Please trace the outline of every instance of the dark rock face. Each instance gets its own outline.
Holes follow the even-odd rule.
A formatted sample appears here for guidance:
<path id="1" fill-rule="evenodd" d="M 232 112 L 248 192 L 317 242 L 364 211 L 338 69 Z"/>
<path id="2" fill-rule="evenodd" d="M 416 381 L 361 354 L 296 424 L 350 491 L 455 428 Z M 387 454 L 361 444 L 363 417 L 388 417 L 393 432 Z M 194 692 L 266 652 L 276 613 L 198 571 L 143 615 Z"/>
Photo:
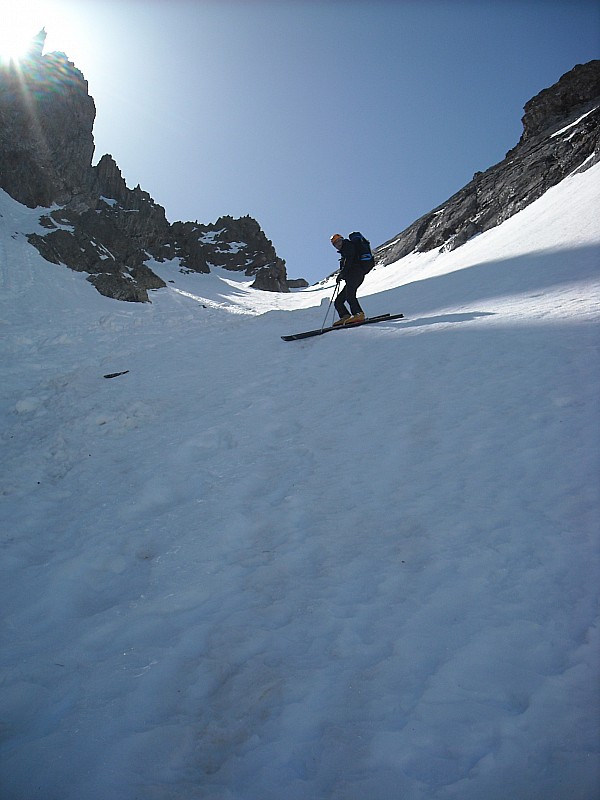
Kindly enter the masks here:
<path id="1" fill-rule="evenodd" d="M 87 83 L 79 70 L 61 53 L 53 53 L 48 55 L 30 58 L 20 66 L 0 71 L 0 167 L 1 185 L 12 197 L 30 208 L 66 203 L 85 186 L 94 149 L 92 130 L 96 112 L 93 99 L 88 95 Z"/>
<path id="2" fill-rule="evenodd" d="M 143 263 L 147 257 L 139 242 L 144 242 L 140 232 L 141 223 L 136 216 L 129 235 L 127 225 L 131 216 L 125 211 L 107 204 L 104 200 L 98 200 L 96 208 L 61 208 L 41 217 L 42 225 L 50 231 L 46 235 L 32 234 L 28 238 L 46 260 L 67 266 L 74 270 L 89 273 L 89 280 L 101 294 L 121 300 L 144 302 L 148 300 L 148 290 L 162 288 L 167 285 Z"/>
<path id="3" fill-rule="evenodd" d="M 251 287 L 262 291 L 281 292 L 289 292 L 290 288 L 287 281 L 285 267 L 282 261 L 279 264 L 264 266 L 258 269 L 255 279 Z"/>
<path id="4" fill-rule="evenodd" d="M 230 270 L 243 272 L 248 276 L 257 276 L 253 286 L 267 291 L 288 292 L 287 278 L 284 261 L 278 257 L 272 244 L 267 238 L 257 222 L 249 216 L 238 219 L 227 216 L 218 219 L 215 223 L 207 225 L 177 222 L 171 226 L 172 239 L 170 244 L 171 248 L 169 257 L 179 257 L 182 267 L 200 272 L 210 272 L 210 267 L 220 267 Z"/>
<path id="5" fill-rule="evenodd" d="M 103 294 L 122 300 L 141 302 L 148 300 L 148 290 L 162 288 L 167 285 L 143 263 L 161 246 L 170 229 L 163 209 L 138 187 L 133 190 L 128 190 L 113 157 L 106 155 L 95 168 L 90 167 L 87 176 L 88 184 L 63 207 L 42 216 L 41 222 L 48 231 L 45 235 L 31 234 L 29 240 L 47 261 L 64 264 L 74 270 L 90 273 L 89 281 Z"/>
<path id="6" fill-rule="evenodd" d="M 579 109 L 584 113 L 595 106 L 600 98 L 600 60 L 595 60 L 583 65 L 579 65 L 563 76 L 554 86 L 543 90 L 525 104 L 522 121 L 524 129 L 521 144 L 532 138 L 550 134 L 570 120 L 571 115 Z"/>
<path id="7" fill-rule="evenodd" d="M 473 180 L 443 204 L 419 219 L 396 237 L 380 246 L 375 253 L 377 263 L 387 265 L 414 251 L 423 252 L 438 248 L 452 251 L 477 234 L 498 225 L 537 199 L 551 187 L 576 170 L 589 168 L 600 159 L 600 59 L 576 67 L 564 76 L 553 86 L 540 92 L 524 106 L 523 134 L 518 144 L 508 153 L 503 161 L 484 172 L 475 173 Z"/>
<path id="8" fill-rule="evenodd" d="M 32 208 L 60 206 L 40 217 L 46 233 L 29 235 L 29 240 L 48 261 L 90 274 L 88 279 L 103 295 L 132 302 L 148 302 L 148 291 L 164 287 L 165 283 L 144 263 L 152 258 L 159 262 L 179 258 L 180 268 L 206 274 L 215 266 L 255 276 L 255 287 L 268 291 L 289 292 L 285 264 L 254 219 L 224 217 L 209 225 L 187 222 L 168 223 L 164 209 L 139 187 L 128 188 L 113 157 L 105 154 L 94 168 L 91 164 L 94 148 L 92 132 L 96 109 L 83 76 L 63 54 L 42 55 L 45 34 L 43 30 L 34 42 L 27 61 L 0 71 L 0 186 L 16 200 Z"/>
<path id="9" fill-rule="evenodd" d="M 305 279 L 299 278 L 301 279 L 288 279 L 287 285 L 290 290 L 295 289 L 299 289 L 308 288 L 309 284 Z"/>

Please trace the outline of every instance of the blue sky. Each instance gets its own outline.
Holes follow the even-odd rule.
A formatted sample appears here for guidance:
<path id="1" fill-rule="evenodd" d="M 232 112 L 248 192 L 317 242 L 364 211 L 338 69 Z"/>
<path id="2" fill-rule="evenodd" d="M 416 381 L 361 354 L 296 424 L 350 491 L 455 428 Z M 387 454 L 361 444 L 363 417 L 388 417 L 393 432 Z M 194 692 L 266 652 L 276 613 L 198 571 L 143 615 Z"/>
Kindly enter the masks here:
<path id="1" fill-rule="evenodd" d="M 169 220 L 215 221 L 220 215 L 255 216 L 287 265 L 289 276 L 318 281 L 336 268 L 337 257 L 328 240 L 333 232 L 363 231 L 375 246 L 387 240 L 465 185 L 475 172 L 499 162 L 520 137 L 523 103 L 576 65 L 600 57 L 600 5 L 594 0 L 423 0 L 416 2 L 317 0 L 118 0 L 0 1 L 3 17 L 34 34 L 45 24 L 48 50 L 63 50 L 84 73 L 97 108 L 94 164 L 107 151 L 113 155 L 130 187 L 138 184 L 165 208 Z"/>

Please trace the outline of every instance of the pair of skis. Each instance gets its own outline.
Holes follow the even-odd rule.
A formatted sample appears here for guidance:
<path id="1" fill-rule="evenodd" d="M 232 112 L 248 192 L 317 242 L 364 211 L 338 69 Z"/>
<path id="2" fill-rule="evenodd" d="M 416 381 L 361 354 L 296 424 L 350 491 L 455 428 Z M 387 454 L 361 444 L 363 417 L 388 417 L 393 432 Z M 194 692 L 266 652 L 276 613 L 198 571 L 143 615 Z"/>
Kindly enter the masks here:
<path id="1" fill-rule="evenodd" d="M 379 315 L 374 317 L 366 318 L 362 321 L 358 322 L 349 323 L 345 325 L 324 327 L 322 328 L 289 335 L 285 335 L 281 337 L 284 341 L 290 341 L 318 336 L 331 331 L 344 330 L 358 327 L 369 324 L 373 324 L 403 318 L 404 314 L 391 314 L 387 314 Z"/>

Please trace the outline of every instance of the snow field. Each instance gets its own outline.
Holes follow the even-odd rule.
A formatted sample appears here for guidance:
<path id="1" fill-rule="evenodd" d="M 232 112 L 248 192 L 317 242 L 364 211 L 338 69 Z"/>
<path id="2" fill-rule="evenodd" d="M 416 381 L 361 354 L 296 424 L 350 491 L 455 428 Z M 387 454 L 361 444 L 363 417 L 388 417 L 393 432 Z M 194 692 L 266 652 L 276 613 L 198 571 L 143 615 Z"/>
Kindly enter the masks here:
<path id="1" fill-rule="evenodd" d="M 363 304 L 370 313 L 403 310 L 407 319 L 285 344 L 279 335 L 320 325 L 333 286 L 276 299 L 280 309 L 264 313 L 268 298 L 215 276 L 185 276 L 164 264 L 175 284 L 143 308 L 101 298 L 79 275 L 44 264 L 15 232 L 33 224 L 34 214 L 4 198 L 2 208 L 3 363 L 7 366 L 0 399 L 3 477 L 0 511 L 3 535 L 2 782 L 7 799 L 118 800 L 317 800 L 482 800 L 591 800 L 598 784 L 598 369 L 598 252 L 598 166 L 565 182 L 515 218 L 450 254 L 415 256 L 369 275 Z M 102 375 L 127 369 L 130 373 L 107 381 Z"/>

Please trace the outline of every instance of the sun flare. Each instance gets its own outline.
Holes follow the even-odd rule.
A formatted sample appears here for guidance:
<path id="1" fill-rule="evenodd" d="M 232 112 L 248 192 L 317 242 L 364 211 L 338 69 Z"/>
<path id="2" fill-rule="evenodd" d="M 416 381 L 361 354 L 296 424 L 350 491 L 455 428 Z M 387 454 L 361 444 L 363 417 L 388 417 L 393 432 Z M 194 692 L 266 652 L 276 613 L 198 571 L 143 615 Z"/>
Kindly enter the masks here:
<path id="1" fill-rule="evenodd" d="M 2 11 L 2 23 L 0 27 L 0 63 L 18 62 L 26 58 L 30 51 L 34 39 L 40 31 L 42 26 L 36 18 L 36 14 L 31 13 L 33 8 L 31 3 L 0 3 Z"/>
<path id="2" fill-rule="evenodd" d="M 3 28 L 0 32 L 0 58 L 1 62 L 19 61 L 27 56 L 33 36 L 29 30 L 24 31 L 17 28 Z"/>

